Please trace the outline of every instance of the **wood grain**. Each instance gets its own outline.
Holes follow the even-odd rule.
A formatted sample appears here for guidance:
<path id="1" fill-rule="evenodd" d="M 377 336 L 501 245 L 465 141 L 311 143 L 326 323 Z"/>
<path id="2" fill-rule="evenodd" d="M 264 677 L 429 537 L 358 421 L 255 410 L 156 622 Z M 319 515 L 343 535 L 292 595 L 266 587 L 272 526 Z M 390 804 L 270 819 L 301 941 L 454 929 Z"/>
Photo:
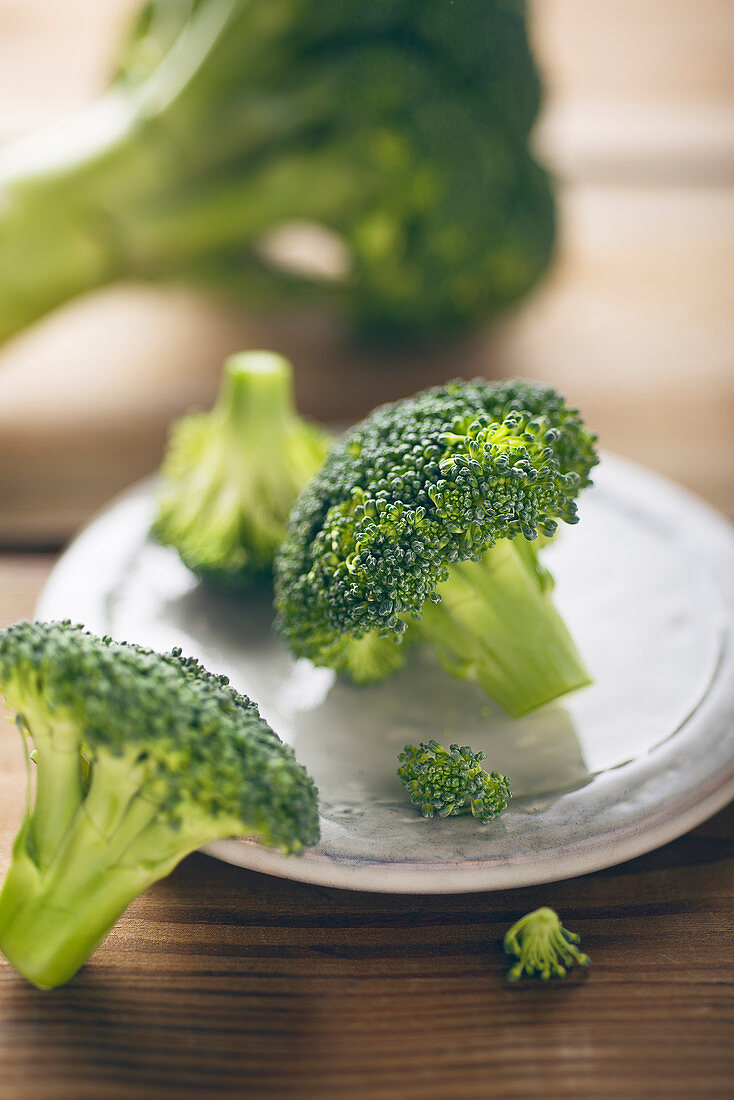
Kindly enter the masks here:
<path id="1" fill-rule="evenodd" d="M 30 988 L 0 959 L 0 1100 L 180 1100 L 215 1097 L 260 1100 L 728 1100 L 734 1090 L 734 810 L 730 809 L 661 850 L 608 871 L 535 889 L 429 898 L 355 893 L 302 885 L 242 871 L 197 854 L 134 903 L 87 966 L 68 987 L 46 995 Z M 311 414 L 340 418 L 450 374 L 537 374 L 565 388 L 601 432 L 602 444 L 676 477 L 734 516 L 734 303 L 730 273 L 733 250 L 731 5 L 728 0 L 537 0 L 533 27 L 551 95 L 537 139 L 562 178 L 563 233 L 556 267 L 538 294 L 490 336 L 407 361 L 347 352 L 324 320 L 248 317 L 183 292 L 124 286 L 70 307 L 3 350 L 0 360 L 0 543 L 56 546 L 113 492 L 157 465 L 168 419 L 212 399 L 221 357 L 239 345 L 272 341 L 299 361 L 299 402 Z M 0 0 L 0 138 L 13 137 L 84 104 L 102 84 L 118 29 L 137 0 Z M 551 986 L 507 986 L 500 938 L 513 919 L 541 903 L 556 906 L 594 960 L 590 972 Z M 30 614 L 54 557 L 0 554 L 0 626 Z M 0 736 L 0 878 L 24 804 L 24 765 L 13 729 Z"/>
<path id="2" fill-rule="evenodd" d="M 34 991 L 0 960 L 0 1100 L 179 1100 L 187 1097 L 274 1100 L 547 1100 L 590 1099 L 729 1100 L 734 1082 L 734 806 L 660 851 L 603 872 L 547 886 L 496 893 L 430 897 L 368 894 L 307 886 L 232 868 L 197 854 L 134 903 L 86 967 L 69 986 L 49 994 Z M 501 942 L 505 929 L 522 913 L 545 903 L 557 908 L 593 958 L 590 972 L 547 987 L 506 985 Z M 31 613 L 35 595 L 52 565 L 52 557 L 0 557 L 0 626 Z M 4 870 L 23 804 L 24 770 L 20 747 L 11 730 L 0 741 L 0 875 Z"/>
<path id="3" fill-rule="evenodd" d="M 169 421 L 190 407 L 212 403 L 223 356 L 241 347 L 274 346 L 296 363 L 298 404 L 307 414 L 330 420 L 357 417 L 376 404 L 454 376 L 539 377 L 567 390 L 599 431 L 604 445 L 674 477 L 734 515 L 734 491 L 727 473 L 734 464 L 734 284 L 730 277 L 734 245 L 734 68 L 731 64 L 734 10 L 726 0 L 539 0 L 532 8 L 532 33 L 547 86 L 546 106 L 536 137 L 559 180 L 560 237 L 555 265 L 538 292 L 494 329 L 458 344 L 391 355 L 355 350 L 329 317 L 269 317 L 211 302 L 191 292 L 129 285 L 104 290 L 59 311 L 0 350 L 0 546 L 58 546 L 115 492 L 158 467 Z M 121 27 L 138 0 L 0 0 L 0 138 L 8 138 L 84 105 L 102 85 Z"/>

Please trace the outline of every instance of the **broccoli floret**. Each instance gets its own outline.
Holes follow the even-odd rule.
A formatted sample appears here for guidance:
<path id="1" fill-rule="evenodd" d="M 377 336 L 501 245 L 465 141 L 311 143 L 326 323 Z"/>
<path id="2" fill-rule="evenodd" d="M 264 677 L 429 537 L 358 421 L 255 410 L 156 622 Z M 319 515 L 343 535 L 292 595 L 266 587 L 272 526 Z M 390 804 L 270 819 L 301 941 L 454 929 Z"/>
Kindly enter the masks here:
<path id="1" fill-rule="evenodd" d="M 253 835 L 289 854 L 318 841 L 317 791 L 308 775 L 261 717 L 255 704 L 178 651 L 163 655 L 88 633 L 68 622 L 22 623 L 0 632 L 0 692 L 17 715 L 18 726 L 35 744 L 35 797 L 29 800 L 0 898 L 0 949 L 21 974 L 40 988 L 53 988 L 73 976 L 126 908 L 148 886 L 169 873 L 181 859 L 208 841 L 238 835 Z"/>
<path id="2" fill-rule="evenodd" d="M 292 367 L 282 356 L 264 350 L 237 354 L 226 360 L 218 401 L 210 412 L 187 415 L 171 428 L 168 451 L 161 471 L 163 480 L 158 513 L 151 532 L 157 540 L 176 549 L 184 563 L 199 576 L 218 586 L 241 590 L 270 576 L 275 550 L 284 536 L 286 522 L 293 500 L 324 459 L 332 438 L 323 430 L 301 419 L 294 410 Z"/>
<path id="3" fill-rule="evenodd" d="M 576 946 L 580 941 L 580 936 L 567 930 L 563 927 L 557 914 L 551 908 L 543 907 L 525 915 L 509 929 L 504 938 L 504 951 L 518 958 L 507 974 L 508 981 L 515 982 L 524 974 L 547 980 L 552 977 L 563 977 L 568 969 L 576 963 L 586 968 L 591 962 L 589 956 L 579 951 Z"/>
<path id="4" fill-rule="evenodd" d="M 418 746 L 408 744 L 399 756 L 401 763 L 398 773 L 413 803 L 419 807 L 423 816 L 428 818 L 470 814 L 486 824 L 504 811 L 512 794 L 508 779 L 495 771 L 488 773 L 481 766 L 487 755 L 483 752 L 474 753 L 468 746 L 460 747 L 453 743 L 448 750 L 433 739 Z"/>
<path id="5" fill-rule="evenodd" d="M 276 558 L 277 627 L 294 653 L 363 681 L 397 670 L 405 657 L 404 640 L 429 642 L 452 675 L 475 681 L 512 715 L 519 715 L 590 682 L 589 675 L 551 598 L 552 580 L 538 562 L 536 545 L 553 537 L 559 521 L 577 522 L 576 498 L 597 460 L 593 436 L 574 409 L 551 386 L 514 380 L 495 384 L 477 380 L 452 383 L 377 409 L 336 444 L 321 469 L 303 491 L 291 512 L 288 535 Z M 363 649 L 370 654 L 368 667 L 359 659 Z"/>
<path id="6" fill-rule="evenodd" d="M 121 278 L 187 282 L 257 306 L 300 301 L 326 303 L 364 332 L 384 336 L 444 334 L 494 315 L 531 289 L 548 264 L 554 240 L 554 204 L 548 176 L 531 155 L 528 139 L 540 102 L 539 80 L 527 40 L 524 4 L 505 0 L 350 0 L 153 0 L 143 7 L 122 56 L 113 85 L 97 105 L 53 128 L 6 147 L 0 156 L 0 340 L 70 298 Z M 339 262 L 324 272 L 282 263 L 273 238 L 304 223 L 334 236 Z"/>

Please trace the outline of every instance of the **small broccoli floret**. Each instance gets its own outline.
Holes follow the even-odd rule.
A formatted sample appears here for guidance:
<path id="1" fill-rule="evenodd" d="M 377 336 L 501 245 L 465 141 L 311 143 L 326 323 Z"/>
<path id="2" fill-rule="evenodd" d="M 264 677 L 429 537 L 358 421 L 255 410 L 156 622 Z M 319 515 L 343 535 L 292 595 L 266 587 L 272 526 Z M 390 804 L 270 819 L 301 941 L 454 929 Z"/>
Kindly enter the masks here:
<path id="1" fill-rule="evenodd" d="M 226 360 L 219 397 L 211 412 L 188 415 L 177 422 L 171 429 L 168 452 L 162 467 L 163 486 L 152 532 L 157 540 L 176 549 L 184 563 L 199 576 L 221 587 L 242 588 L 269 577 L 276 548 L 284 536 L 286 520 L 294 499 L 325 458 L 331 439 L 325 431 L 297 416 L 293 404 L 292 368 L 286 359 L 269 351 L 253 351 L 235 355 Z"/>
<path id="2" fill-rule="evenodd" d="M 429 642 L 451 674 L 475 681 L 512 715 L 520 715 L 591 681 L 551 597 L 552 579 L 539 562 L 536 547 L 554 536 L 559 520 L 573 525 L 577 520 L 576 498 L 597 460 L 593 436 L 578 415 L 551 386 L 515 381 L 492 384 L 478 380 L 452 383 L 378 409 L 341 439 L 295 504 L 276 566 L 277 627 L 295 654 L 363 680 L 359 646 L 380 654 L 379 667 L 392 672 L 404 661 L 404 640 Z"/>
<path id="3" fill-rule="evenodd" d="M 507 975 L 509 981 L 517 981 L 523 973 L 547 980 L 552 977 L 563 977 L 568 969 L 576 963 L 585 967 L 591 963 L 589 956 L 579 951 L 576 946 L 580 941 L 580 935 L 568 931 L 563 927 L 557 914 L 551 908 L 543 907 L 524 916 L 509 929 L 504 938 L 504 950 L 508 954 L 517 956 L 518 960 L 510 969 Z"/>
<path id="4" fill-rule="evenodd" d="M 317 793 L 308 775 L 259 714 L 255 704 L 178 651 L 163 655 L 88 633 L 68 623 L 22 623 L 0 631 L 0 692 L 17 715 L 18 726 L 33 739 L 37 781 L 13 848 L 13 858 L 0 897 L 0 949 L 23 976 L 43 989 L 63 984 L 78 970 L 126 908 L 148 886 L 169 873 L 181 859 L 208 841 L 238 835 L 253 835 L 289 854 L 318 840 Z"/>
<path id="5" fill-rule="evenodd" d="M 418 806 L 425 818 L 471 814 L 486 824 L 504 811 L 512 794 L 508 779 L 495 771 L 488 773 L 481 766 L 487 755 L 482 752 L 474 753 L 469 747 L 452 744 L 448 750 L 433 739 L 418 746 L 408 744 L 399 756 L 401 763 L 398 773 L 413 803 Z"/>

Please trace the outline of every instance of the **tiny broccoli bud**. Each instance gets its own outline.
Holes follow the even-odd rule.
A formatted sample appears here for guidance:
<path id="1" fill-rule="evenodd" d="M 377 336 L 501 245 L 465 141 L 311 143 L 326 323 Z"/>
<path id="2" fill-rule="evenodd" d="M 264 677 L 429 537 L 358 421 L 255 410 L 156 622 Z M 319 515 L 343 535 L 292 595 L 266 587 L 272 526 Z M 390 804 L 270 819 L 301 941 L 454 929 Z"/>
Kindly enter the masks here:
<path id="1" fill-rule="evenodd" d="M 494 771 L 488 774 L 481 766 L 487 755 L 482 752 L 475 753 L 467 746 L 452 744 L 448 750 L 436 741 L 432 740 L 417 746 L 408 744 L 398 757 L 401 762 L 398 773 L 411 799 L 426 818 L 471 814 L 486 824 L 504 811 L 512 794 L 507 778 Z"/>
<path id="2" fill-rule="evenodd" d="M 556 913 L 548 907 L 542 907 L 524 916 L 509 929 L 504 938 L 505 953 L 517 956 L 518 960 L 508 971 L 507 978 L 512 982 L 519 980 L 523 973 L 546 980 L 552 977 L 563 977 L 575 963 L 587 968 L 591 961 L 588 955 L 579 951 L 576 945 L 580 942 L 580 936 L 565 929 Z"/>

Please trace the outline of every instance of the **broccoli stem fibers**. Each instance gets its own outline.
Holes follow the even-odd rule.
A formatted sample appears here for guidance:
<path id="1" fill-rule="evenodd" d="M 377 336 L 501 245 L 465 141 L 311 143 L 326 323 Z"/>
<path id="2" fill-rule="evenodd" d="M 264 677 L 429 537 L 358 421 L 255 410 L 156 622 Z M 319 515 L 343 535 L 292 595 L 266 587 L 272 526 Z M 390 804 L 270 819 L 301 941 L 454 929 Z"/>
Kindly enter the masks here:
<path id="1" fill-rule="evenodd" d="M 449 567 L 450 579 L 439 587 L 440 603 L 426 605 L 419 630 L 434 646 L 442 662 L 453 675 L 475 681 L 514 718 L 592 682 L 590 676 L 537 568 L 533 564 L 534 556 L 524 553 L 517 540 L 502 539 L 478 562 L 455 563 Z"/>

